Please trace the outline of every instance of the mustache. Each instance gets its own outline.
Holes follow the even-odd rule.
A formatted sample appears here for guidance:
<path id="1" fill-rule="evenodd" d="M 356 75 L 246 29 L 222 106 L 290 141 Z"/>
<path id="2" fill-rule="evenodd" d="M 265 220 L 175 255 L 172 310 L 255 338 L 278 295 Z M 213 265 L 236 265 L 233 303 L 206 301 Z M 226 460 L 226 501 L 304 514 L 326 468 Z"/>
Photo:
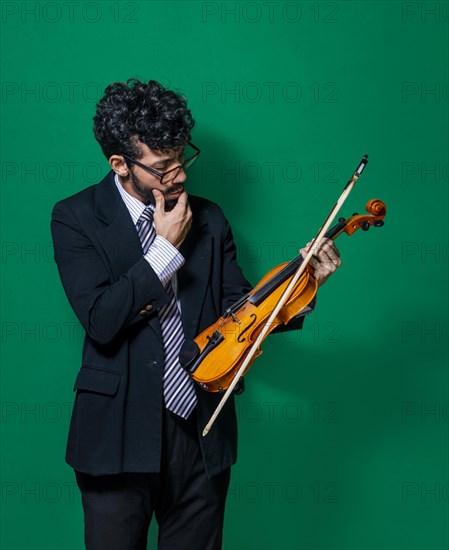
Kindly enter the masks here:
<path id="1" fill-rule="evenodd" d="M 176 184 L 167 189 L 164 189 L 163 192 L 164 196 L 165 196 L 176 193 L 181 192 L 184 190 L 184 185 L 182 184 Z"/>

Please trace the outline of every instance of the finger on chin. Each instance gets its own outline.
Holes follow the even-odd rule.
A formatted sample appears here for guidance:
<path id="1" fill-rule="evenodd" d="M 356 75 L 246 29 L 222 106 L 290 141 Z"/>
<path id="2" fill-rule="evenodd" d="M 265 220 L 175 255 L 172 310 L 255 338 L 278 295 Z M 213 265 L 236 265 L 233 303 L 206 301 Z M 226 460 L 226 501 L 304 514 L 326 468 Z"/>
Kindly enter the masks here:
<path id="1" fill-rule="evenodd" d="M 156 205 L 163 205 L 165 204 L 165 200 L 163 194 L 158 190 L 154 189 L 152 192 L 156 202 Z"/>
<path id="2" fill-rule="evenodd" d="M 185 211 L 188 204 L 184 198 L 183 199 L 183 195 L 180 195 L 178 199 L 177 198 L 176 203 L 173 209 L 173 210 L 180 211 Z"/>

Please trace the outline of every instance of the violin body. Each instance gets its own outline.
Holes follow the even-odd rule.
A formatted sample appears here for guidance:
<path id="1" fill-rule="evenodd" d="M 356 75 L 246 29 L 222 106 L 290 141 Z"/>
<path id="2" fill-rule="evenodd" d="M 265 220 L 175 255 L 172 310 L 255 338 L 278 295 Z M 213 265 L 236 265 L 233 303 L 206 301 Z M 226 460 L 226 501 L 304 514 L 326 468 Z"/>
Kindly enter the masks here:
<path id="1" fill-rule="evenodd" d="M 242 363 L 280 297 L 290 282 L 291 277 L 276 288 L 260 305 L 256 305 L 251 302 L 251 297 L 276 275 L 289 264 L 285 263 L 277 266 L 264 276 L 255 288 L 249 294 L 243 305 L 231 314 L 222 317 L 214 324 L 197 336 L 194 341 L 201 355 L 210 342 L 211 335 L 220 334 L 224 338 L 212 350 L 205 355 L 197 368 L 193 370 L 192 377 L 202 388 L 212 392 L 220 392 L 227 388 L 233 379 L 236 368 Z M 308 268 L 298 282 L 289 298 L 270 327 L 269 333 L 280 325 L 285 325 L 312 301 L 316 293 L 318 285 L 312 274 L 311 269 Z M 247 369 L 262 352 L 259 347 Z"/>

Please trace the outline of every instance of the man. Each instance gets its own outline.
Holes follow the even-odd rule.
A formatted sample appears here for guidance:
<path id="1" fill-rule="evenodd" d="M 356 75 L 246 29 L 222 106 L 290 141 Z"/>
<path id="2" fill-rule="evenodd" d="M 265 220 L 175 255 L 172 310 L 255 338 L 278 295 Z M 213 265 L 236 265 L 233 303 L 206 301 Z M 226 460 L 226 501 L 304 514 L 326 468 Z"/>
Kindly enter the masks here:
<path id="1" fill-rule="evenodd" d="M 66 460 L 74 469 L 82 497 L 85 519 L 85 542 L 88 550 L 145 550 L 149 523 L 154 512 L 159 524 L 159 549 L 220 549 L 225 502 L 231 466 L 236 460 L 237 431 L 233 398 L 229 400 L 206 438 L 200 437 L 201 432 L 221 398 L 198 387 L 180 366 L 178 358 L 181 345 L 212 324 L 225 310 L 251 288 L 236 262 L 236 252 L 231 230 L 218 205 L 199 197 L 187 196 L 185 171 L 200 152 L 189 140 L 194 123 L 185 98 L 153 81 L 145 83 L 132 79 L 126 83 L 114 83 L 107 88 L 94 117 L 94 133 L 112 169 L 102 181 L 55 205 L 51 224 L 56 261 L 66 294 L 86 333 L 81 368 L 73 388 L 77 391 L 69 432 Z M 320 285 L 341 263 L 333 243 L 327 240 L 320 249 L 313 264 Z"/>

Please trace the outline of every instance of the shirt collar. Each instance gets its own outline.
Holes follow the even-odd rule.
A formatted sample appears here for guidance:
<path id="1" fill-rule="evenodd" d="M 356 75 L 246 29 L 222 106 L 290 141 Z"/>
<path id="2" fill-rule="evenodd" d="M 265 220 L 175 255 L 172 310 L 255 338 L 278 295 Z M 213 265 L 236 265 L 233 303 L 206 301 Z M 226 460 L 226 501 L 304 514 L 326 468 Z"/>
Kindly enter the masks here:
<path id="1" fill-rule="evenodd" d="M 114 180 L 120 194 L 132 218 L 134 225 L 137 225 L 137 222 L 145 209 L 146 205 L 138 199 L 130 195 L 123 187 L 120 182 L 118 175 L 116 173 Z"/>

